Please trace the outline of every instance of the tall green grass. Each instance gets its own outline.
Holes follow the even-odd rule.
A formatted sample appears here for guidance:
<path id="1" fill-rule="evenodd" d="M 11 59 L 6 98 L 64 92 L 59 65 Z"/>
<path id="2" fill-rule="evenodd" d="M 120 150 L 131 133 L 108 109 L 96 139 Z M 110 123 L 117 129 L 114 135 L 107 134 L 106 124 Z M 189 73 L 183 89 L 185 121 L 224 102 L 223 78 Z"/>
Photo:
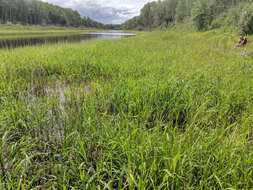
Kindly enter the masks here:
<path id="1" fill-rule="evenodd" d="M 0 135 L 1 139 L 0 174 L 1 189 L 159 189 L 251 189 L 253 185 L 253 131 L 252 126 L 253 100 L 253 62 L 251 58 L 241 56 L 242 51 L 250 51 L 251 45 L 246 49 L 233 49 L 236 36 L 215 31 L 204 33 L 189 33 L 174 31 L 170 32 L 154 32 L 140 35 L 136 37 L 112 41 L 95 41 L 82 44 L 68 44 L 21 48 L 13 50 L 0 50 Z"/>
<path id="2" fill-rule="evenodd" d="M 0 40 L 18 38 L 24 38 L 39 37 L 56 36 L 67 35 L 80 34 L 89 31 L 99 30 L 98 29 L 86 28 L 81 28 L 83 27 L 77 28 L 68 27 L 70 28 L 63 27 L 49 26 L 33 26 L 13 25 L 8 25 L 0 24 Z"/>

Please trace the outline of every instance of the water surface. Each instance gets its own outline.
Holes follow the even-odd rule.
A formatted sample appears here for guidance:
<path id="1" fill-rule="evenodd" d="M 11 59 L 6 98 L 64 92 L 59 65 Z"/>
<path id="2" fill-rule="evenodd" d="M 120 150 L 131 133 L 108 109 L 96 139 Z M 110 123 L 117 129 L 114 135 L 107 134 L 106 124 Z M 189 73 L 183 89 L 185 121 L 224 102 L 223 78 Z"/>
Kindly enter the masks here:
<path id="1" fill-rule="evenodd" d="M 51 36 L 47 36 L 27 37 L 14 38 L 6 39 L 0 39 L 0 48 L 12 48 L 28 46 L 44 44 L 65 43 L 78 42 L 83 43 L 87 41 L 100 39 L 101 40 L 108 40 L 117 39 L 134 36 L 135 34 L 123 32 L 113 31 L 110 31 L 106 32 L 92 32 L 80 34 L 74 34 L 70 35 L 70 34 L 66 35 L 62 35 L 56 36 L 57 35 Z"/>

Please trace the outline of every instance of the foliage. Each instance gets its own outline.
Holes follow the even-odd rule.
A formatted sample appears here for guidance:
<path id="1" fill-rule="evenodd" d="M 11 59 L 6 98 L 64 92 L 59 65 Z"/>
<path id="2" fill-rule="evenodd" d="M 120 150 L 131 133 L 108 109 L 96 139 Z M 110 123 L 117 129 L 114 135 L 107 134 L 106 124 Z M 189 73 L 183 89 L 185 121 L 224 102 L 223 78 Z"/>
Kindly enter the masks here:
<path id="1" fill-rule="evenodd" d="M 190 14 L 189 10 L 187 6 L 187 0 L 180 0 L 182 1 L 178 1 L 178 3 L 175 12 L 176 10 L 176 21 L 179 22 L 183 22 L 185 18 L 189 16 Z"/>
<path id="2" fill-rule="evenodd" d="M 253 34 L 253 4 L 249 4 L 242 10 L 242 14 L 241 16 L 239 25 L 242 33 L 247 34 Z"/>
<path id="3" fill-rule="evenodd" d="M 210 12 L 210 7 L 209 3 L 211 3 L 207 0 L 199 0 L 195 2 L 193 7 L 195 8 L 192 11 L 192 16 L 193 22 L 197 29 L 200 30 L 207 30 L 211 23 L 212 19 L 211 10 Z"/>
<path id="4" fill-rule="evenodd" d="M 18 23 L 22 24 L 37 25 L 50 25 L 69 26 L 76 27 L 80 26 L 93 27 L 102 27 L 102 24 L 94 21 L 87 17 L 82 18 L 78 12 L 70 9 L 63 8 L 36 0 L 0 0 L 0 23 L 12 23 L 16 24 Z"/>
<path id="5" fill-rule="evenodd" d="M 231 15 L 231 12 L 236 10 L 236 14 L 240 16 L 233 17 L 233 19 L 229 26 L 231 27 L 240 27 L 240 30 L 249 30 L 246 28 L 251 26 L 251 15 L 252 10 L 249 10 L 249 7 L 252 7 L 252 0 L 165 0 L 149 3 L 143 7 L 140 16 L 130 20 L 123 24 L 124 27 L 128 29 L 139 28 L 144 29 L 146 28 L 167 27 L 178 23 L 189 22 L 191 19 L 193 24 L 197 30 L 201 31 L 224 26 L 227 25 L 226 19 L 227 21 Z M 246 7 L 243 14 L 241 10 L 241 6 Z M 242 23 L 238 26 L 238 23 L 240 22 Z M 247 13 L 246 15 L 245 10 Z"/>
<path id="6" fill-rule="evenodd" d="M 253 133 L 252 129 L 253 87 L 252 82 L 253 68 L 252 59 L 240 57 L 239 50 L 231 48 L 236 35 L 215 30 L 203 33 L 193 33 L 177 31 L 142 33 L 136 37 L 113 41 L 99 41 L 82 44 L 59 44 L 0 51 L 0 152 L 0 189 L 155 189 L 251 189 L 253 185 Z"/>

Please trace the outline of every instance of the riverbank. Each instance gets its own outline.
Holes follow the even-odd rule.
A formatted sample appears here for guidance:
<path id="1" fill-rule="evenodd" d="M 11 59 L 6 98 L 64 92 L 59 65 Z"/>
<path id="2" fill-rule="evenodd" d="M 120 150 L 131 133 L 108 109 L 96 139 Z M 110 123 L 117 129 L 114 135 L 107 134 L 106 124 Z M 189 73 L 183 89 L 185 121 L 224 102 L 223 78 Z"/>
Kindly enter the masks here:
<path id="1" fill-rule="evenodd" d="M 50 36 L 69 35 L 78 34 L 91 31 L 99 31 L 98 29 L 86 28 L 76 28 L 72 27 L 66 28 L 68 27 L 47 26 L 33 26 L 15 25 L 0 25 L 0 39 L 20 38 L 23 37 L 23 38 L 27 37 L 31 37 Z"/>
<path id="2" fill-rule="evenodd" d="M 2 187 L 13 189 L 49 188 L 64 189 L 72 188 L 81 189 L 112 188 L 121 189 L 250 189 L 253 185 L 252 177 L 253 171 L 253 132 L 251 127 L 253 110 L 252 59 L 240 56 L 243 49 L 233 49 L 238 36 L 233 34 L 214 31 L 203 33 L 190 33 L 175 31 L 168 32 L 152 32 L 121 40 L 88 42 L 84 44 L 60 44 L 21 48 L 13 50 L 0 50 L 0 111 L 1 161 L 0 178 Z M 251 48 L 251 43 L 246 49 Z"/>

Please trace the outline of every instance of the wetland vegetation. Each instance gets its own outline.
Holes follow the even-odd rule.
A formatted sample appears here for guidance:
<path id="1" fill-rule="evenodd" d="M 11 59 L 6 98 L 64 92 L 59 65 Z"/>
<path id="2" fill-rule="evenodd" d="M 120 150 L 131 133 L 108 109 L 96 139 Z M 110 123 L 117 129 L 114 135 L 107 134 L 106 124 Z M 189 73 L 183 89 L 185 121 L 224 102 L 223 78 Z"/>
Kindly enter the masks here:
<path id="1" fill-rule="evenodd" d="M 111 41 L 91 41 L 84 44 L 72 43 L 20 48 L 13 50 L 0 50 L 1 61 L 0 66 L 0 133 L 1 139 L 0 172 L 1 189 L 29 189 L 33 188 L 44 189 L 204 189 L 250 189 L 253 185 L 253 163 L 252 98 L 253 94 L 252 75 L 252 59 L 243 57 L 239 54 L 245 50 L 232 48 L 237 35 L 220 31 L 213 31 L 202 33 L 173 31 L 142 33 L 135 37 Z"/>
<path id="2" fill-rule="evenodd" d="M 32 0 L 0 0 L 0 23 L 0 45 L 12 42 L 18 46 L 4 45 L 0 52 L 0 189 L 6 190 L 47 189 L 85 189 L 126 190 L 223 189 L 232 190 L 253 188 L 253 52 L 252 37 L 242 38 L 248 43 L 238 46 L 238 32 L 244 35 L 253 33 L 252 1 L 243 0 L 166 0 L 149 3 L 144 6 L 140 15 L 120 25 L 104 25 L 81 16 L 75 11 Z M 128 38 L 120 38 L 102 33 L 99 28 L 120 28 L 149 30 L 149 32 L 132 32 L 138 35 Z M 80 35 L 99 35 L 99 39 L 81 43 Z M 42 40 L 41 46 L 22 47 L 31 44 L 31 39 Z M 40 24 L 45 26 L 23 26 L 18 24 Z M 50 39 L 56 39 L 55 43 L 46 43 Z M 100 40 L 108 37 L 115 40 Z M 74 40 L 65 39 L 74 37 Z"/>

